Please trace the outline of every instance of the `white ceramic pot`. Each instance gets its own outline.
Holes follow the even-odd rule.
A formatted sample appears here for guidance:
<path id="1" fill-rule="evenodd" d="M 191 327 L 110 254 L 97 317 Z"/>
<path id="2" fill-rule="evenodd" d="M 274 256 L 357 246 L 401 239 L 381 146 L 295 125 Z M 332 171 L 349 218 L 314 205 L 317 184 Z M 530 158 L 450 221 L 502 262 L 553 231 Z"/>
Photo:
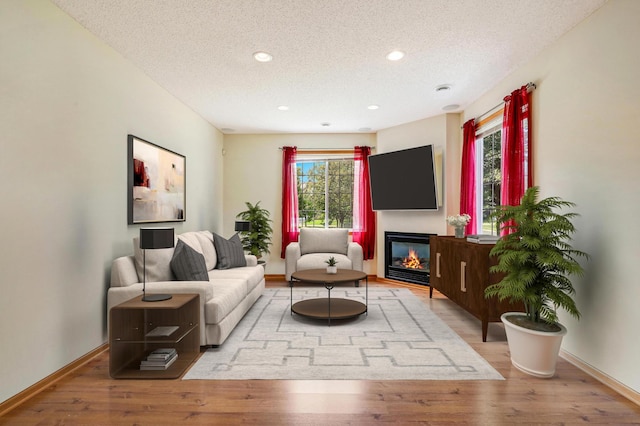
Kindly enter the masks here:
<path id="1" fill-rule="evenodd" d="M 337 266 L 327 266 L 327 273 L 330 274 L 336 274 L 337 272 Z"/>
<path id="2" fill-rule="evenodd" d="M 530 375 L 542 378 L 550 378 L 555 374 L 556 364 L 563 336 L 567 333 L 566 328 L 560 324 L 561 330 L 557 332 L 542 332 L 521 327 L 505 319 L 505 317 L 513 315 L 525 316 L 525 313 L 507 312 L 500 317 L 505 327 L 512 363 L 518 369 Z"/>

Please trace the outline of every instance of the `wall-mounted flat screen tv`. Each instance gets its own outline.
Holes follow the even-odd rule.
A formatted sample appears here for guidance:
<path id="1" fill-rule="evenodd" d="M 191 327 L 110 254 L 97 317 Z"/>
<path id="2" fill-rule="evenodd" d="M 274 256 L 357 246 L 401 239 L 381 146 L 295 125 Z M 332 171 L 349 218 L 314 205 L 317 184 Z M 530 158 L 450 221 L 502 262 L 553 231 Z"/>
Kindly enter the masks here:
<path id="1" fill-rule="evenodd" d="M 438 202 L 435 167 L 434 162 L 434 150 L 432 145 L 418 147 L 373 155 L 369 156 L 369 168 L 372 202 L 372 208 L 377 211 L 386 210 L 438 210 Z"/>

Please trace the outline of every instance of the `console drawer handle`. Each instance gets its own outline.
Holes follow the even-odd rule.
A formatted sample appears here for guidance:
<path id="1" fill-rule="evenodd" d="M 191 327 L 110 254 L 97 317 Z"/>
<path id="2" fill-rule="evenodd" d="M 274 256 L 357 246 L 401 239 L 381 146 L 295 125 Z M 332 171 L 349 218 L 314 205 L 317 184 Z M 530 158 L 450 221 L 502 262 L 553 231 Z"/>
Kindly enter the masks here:
<path id="1" fill-rule="evenodd" d="M 460 266 L 462 267 L 460 269 L 461 277 L 460 281 L 461 285 L 461 290 L 462 292 L 466 292 L 466 262 L 461 262 Z"/>

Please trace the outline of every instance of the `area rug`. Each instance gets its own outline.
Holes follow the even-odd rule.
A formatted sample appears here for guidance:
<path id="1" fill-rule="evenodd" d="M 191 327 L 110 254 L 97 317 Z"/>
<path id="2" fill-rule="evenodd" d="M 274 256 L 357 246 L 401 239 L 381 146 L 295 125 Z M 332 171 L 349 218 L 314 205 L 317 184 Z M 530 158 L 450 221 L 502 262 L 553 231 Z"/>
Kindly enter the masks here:
<path id="1" fill-rule="evenodd" d="M 333 321 L 329 327 L 326 321 L 309 319 L 290 313 L 290 288 L 274 289 L 267 289 L 221 346 L 208 349 L 182 379 L 204 379 L 229 380 L 271 379 L 306 380 L 505 380 L 497 371 L 433 313 L 428 307 L 406 288 L 369 288 L 368 293 L 368 312 L 354 319 Z M 331 297 L 343 297 L 365 302 L 366 288 L 362 287 L 339 287 L 332 290 Z M 328 296 L 325 287 L 294 287 L 293 301 Z"/>

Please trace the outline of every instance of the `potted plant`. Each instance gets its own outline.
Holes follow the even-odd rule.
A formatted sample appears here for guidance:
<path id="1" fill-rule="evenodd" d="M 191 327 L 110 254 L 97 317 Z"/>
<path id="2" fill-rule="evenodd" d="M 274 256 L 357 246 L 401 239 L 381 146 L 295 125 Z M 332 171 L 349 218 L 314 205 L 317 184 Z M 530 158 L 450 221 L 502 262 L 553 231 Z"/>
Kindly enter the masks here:
<path id="1" fill-rule="evenodd" d="M 501 318 L 505 326 L 512 363 L 515 367 L 534 376 L 547 378 L 553 376 L 562 338 L 566 333 L 566 328 L 558 323 L 556 308 L 560 307 L 579 320 L 580 313 L 572 297 L 575 290 L 568 276 L 582 274 L 584 270 L 576 258 L 588 258 L 587 254 L 572 247 L 569 242 L 575 230 L 571 220 L 578 215 L 574 213 L 558 214 L 555 209 L 576 206 L 555 196 L 538 201 L 539 187 L 527 188 L 519 206 L 499 206 L 493 215 L 501 228 L 506 231 L 491 250 L 491 256 L 498 256 L 498 264 L 490 268 L 491 272 L 505 274 L 501 281 L 486 288 L 485 297 L 497 296 L 501 301 L 507 299 L 512 302 L 523 302 L 526 313 L 504 313 Z"/>
<path id="2" fill-rule="evenodd" d="M 337 272 L 337 262 L 335 258 L 335 257 L 332 256 L 327 260 L 324 262 L 327 263 L 327 273 L 330 274 L 336 274 Z"/>
<path id="3" fill-rule="evenodd" d="M 260 200 L 253 205 L 249 202 L 244 202 L 248 210 L 238 213 L 236 217 L 245 221 L 249 221 L 251 225 L 250 231 L 241 233 L 241 239 L 244 250 L 260 259 L 262 255 L 270 252 L 269 247 L 271 240 L 271 236 L 273 231 L 271 225 L 270 212 L 260 207 Z"/>

